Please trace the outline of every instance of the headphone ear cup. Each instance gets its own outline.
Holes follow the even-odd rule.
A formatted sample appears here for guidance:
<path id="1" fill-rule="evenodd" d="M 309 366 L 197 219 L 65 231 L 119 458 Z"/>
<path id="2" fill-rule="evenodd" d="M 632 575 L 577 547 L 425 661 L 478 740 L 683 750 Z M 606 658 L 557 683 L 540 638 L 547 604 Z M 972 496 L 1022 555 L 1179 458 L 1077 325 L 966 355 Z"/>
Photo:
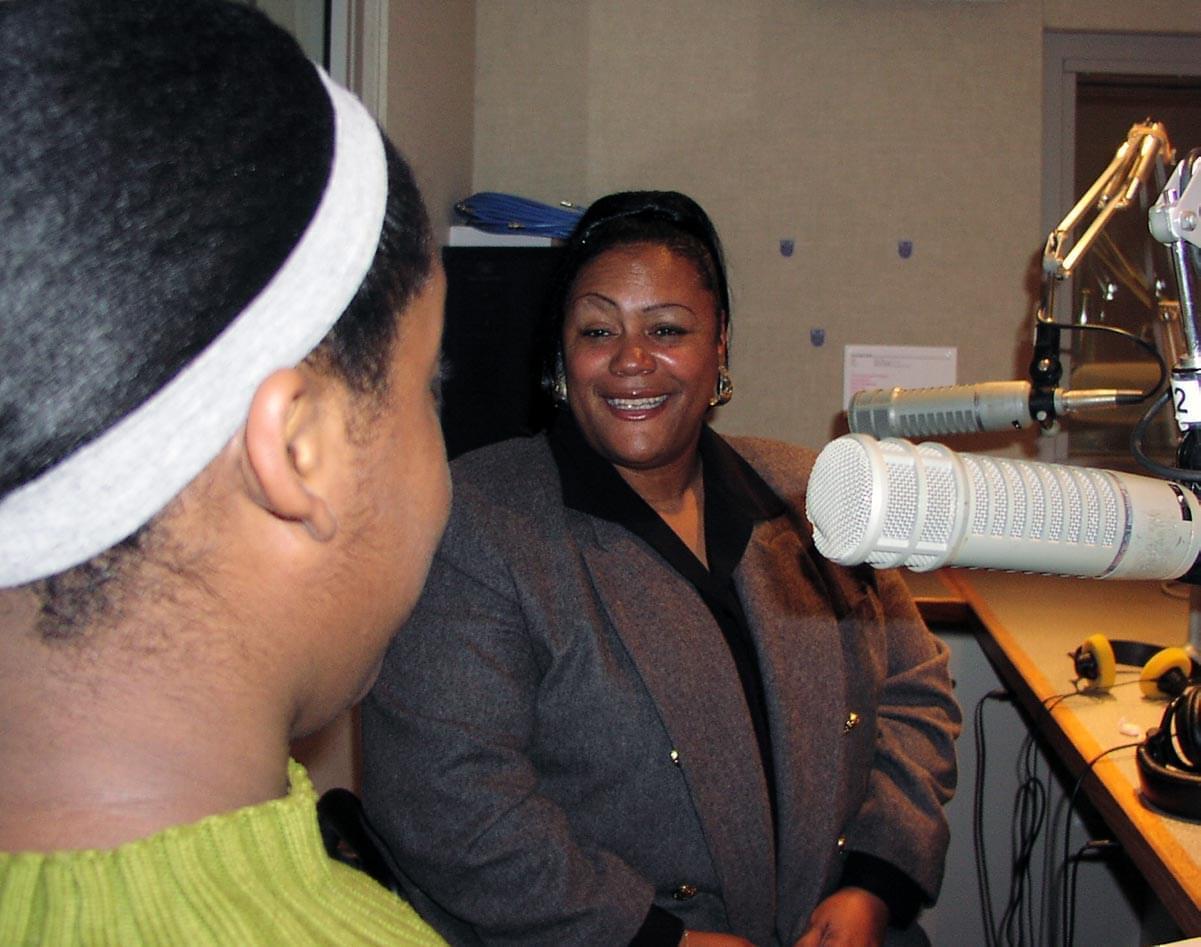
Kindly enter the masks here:
<path id="1" fill-rule="evenodd" d="M 1189 687 L 1179 699 L 1178 705 L 1173 712 L 1176 730 L 1176 741 L 1179 748 L 1178 756 L 1182 757 L 1181 764 L 1186 768 L 1195 772 L 1201 772 L 1201 687 Z"/>
<path id="2" fill-rule="evenodd" d="M 1195 772 L 1199 758 L 1182 759 L 1173 742 L 1173 722 L 1176 722 L 1177 742 L 1181 744 L 1183 754 L 1188 755 L 1196 749 L 1201 737 L 1196 731 L 1198 712 L 1201 707 L 1201 689 L 1191 687 L 1185 694 L 1169 703 L 1158 728 L 1152 728 L 1137 750 L 1136 759 L 1142 793 L 1149 802 L 1171 814 L 1201 820 L 1201 774 Z M 1186 727 L 1179 718 L 1182 713 L 1193 722 Z M 1185 738 L 1180 737 L 1187 731 Z"/>
<path id="3" fill-rule="evenodd" d="M 1192 667 L 1192 662 L 1186 651 L 1179 647 L 1169 647 L 1161 650 L 1151 657 L 1143 667 L 1140 676 L 1140 688 L 1144 696 L 1149 698 L 1178 696 L 1185 690 Z"/>
<path id="4" fill-rule="evenodd" d="M 1077 674 L 1086 681 L 1085 690 L 1108 689 L 1114 685 L 1116 677 L 1116 660 L 1113 648 L 1108 638 L 1101 634 L 1095 634 L 1088 637 L 1076 651 L 1075 662 Z"/>

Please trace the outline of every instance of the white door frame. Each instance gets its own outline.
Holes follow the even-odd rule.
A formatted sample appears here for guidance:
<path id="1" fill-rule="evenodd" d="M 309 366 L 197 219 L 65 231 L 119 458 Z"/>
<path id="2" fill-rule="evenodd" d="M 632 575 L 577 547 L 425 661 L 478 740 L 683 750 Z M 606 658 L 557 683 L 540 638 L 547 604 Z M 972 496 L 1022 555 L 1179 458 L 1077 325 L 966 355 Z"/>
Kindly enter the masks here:
<path id="1" fill-rule="evenodd" d="M 331 74 L 358 95 L 370 112 L 381 125 L 385 124 L 387 105 L 387 79 L 389 0 L 332 0 Z"/>

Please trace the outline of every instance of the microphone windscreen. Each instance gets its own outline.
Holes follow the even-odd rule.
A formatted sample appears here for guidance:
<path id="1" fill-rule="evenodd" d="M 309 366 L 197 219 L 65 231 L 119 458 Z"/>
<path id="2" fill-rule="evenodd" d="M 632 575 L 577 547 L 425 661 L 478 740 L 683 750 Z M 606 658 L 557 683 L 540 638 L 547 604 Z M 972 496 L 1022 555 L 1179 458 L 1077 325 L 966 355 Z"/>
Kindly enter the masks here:
<path id="1" fill-rule="evenodd" d="M 939 445 L 921 444 L 893 439 L 878 441 L 864 435 L 848 435 L 829 442 L 820 454 L 810 476 L 807 495 L 807 513 L 814 528 L 814 540 L 819 552 L 827 558 L 845 565 L 868 563 L 879 568 L 903 565 L 916 571 L 937 567 L 945 559 L 954 536 L 959 493 L 952 464 L 938 452 Z"/>
<path id="2" fill-rule="evenodd" d="M 880 441 L 856 433 L 831 441 L 818 457 L 811 474 L 806 506 L 818 552 L 835 562 L 926 571 L 948 565 L 1105 578 L 1176 578 L 1193 567 L 1201 547 L 1201 509 L 1192 493 L 1166 481 L 1113 471 L 954 452 L 943 445 L 891 439 Z"/>

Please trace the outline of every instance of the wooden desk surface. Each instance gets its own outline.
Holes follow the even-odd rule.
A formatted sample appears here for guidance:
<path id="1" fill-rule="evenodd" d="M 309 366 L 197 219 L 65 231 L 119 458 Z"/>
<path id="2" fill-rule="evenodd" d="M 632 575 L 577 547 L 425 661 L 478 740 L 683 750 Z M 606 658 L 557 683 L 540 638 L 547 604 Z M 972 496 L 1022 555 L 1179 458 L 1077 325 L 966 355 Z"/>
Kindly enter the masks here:
<path id="1" fill-rule="evenodd" d="M 1093 633 L 1166 645 L 1186 643 L 1188 631 L 1188 592 L 1156 582 L 1113 582 L 966 570 L 946 570 L 936 576 L 922 577 L 910 585 L 927 615 L 952 608 L 956 598 L 966 603 L 985 630 L 980 643 L 1008 687 L 1012 690 L 1074 776 L 1106 749 L 1139 739 L 1121 732 L 1133 724 L 1141 734 L 1160 723 L 1164 702 L 1143 698 L 1136 682 L 1101 696 L 1072 695 L 1046 710 L 1046 700 L 1073 691 L 1074 668 L 1068 654 Z M 1201 823 L 1172 817 L 1151 808 L 1140 796 L 1134 748 L 1116 751 L 1098 762 L 1082 786 L 1183 931 L 1191 936 L 1201 934 Z M 1118 668 L 1118 682 L 1137 679 L 1137 670 Z"/>

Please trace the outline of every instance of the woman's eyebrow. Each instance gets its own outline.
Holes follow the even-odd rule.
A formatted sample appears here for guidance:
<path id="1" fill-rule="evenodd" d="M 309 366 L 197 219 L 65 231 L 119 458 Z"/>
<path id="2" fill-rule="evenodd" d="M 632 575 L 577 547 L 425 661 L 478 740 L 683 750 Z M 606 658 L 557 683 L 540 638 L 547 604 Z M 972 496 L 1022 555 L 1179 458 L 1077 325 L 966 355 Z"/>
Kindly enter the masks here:
<path id="1" fill-rule="evenodd" d="M 642 308 L 641 312 L 652 312 L 664 309 L 682 309 L 693 314 L 695 310 L 684 302 L 668 301 L 669 302 L 654 303 Z"/>
<path id="2" fill-rule="evenodd" d="M 588 290 L 574 297 L 570 302 L 573 304 L 591 299 L 601 301 L 613 307 L 619 307 L 618 301 L 598 290 Z M 667 301 L 655 302 L 639 307 L 638 312 L 650 312 L 662 309 L 678 308 L 693 312 L 693 308 L 681 301 Z"/>
<path id="3" fill-rule="evenodd" d="M 582 302 L 592 300 L 600 301 L 605 303 L 616 308 L 617 302 L 603 293 L 593 290 L 588 290 L 573 297 L 570 301 L 572 305 Z"/>

